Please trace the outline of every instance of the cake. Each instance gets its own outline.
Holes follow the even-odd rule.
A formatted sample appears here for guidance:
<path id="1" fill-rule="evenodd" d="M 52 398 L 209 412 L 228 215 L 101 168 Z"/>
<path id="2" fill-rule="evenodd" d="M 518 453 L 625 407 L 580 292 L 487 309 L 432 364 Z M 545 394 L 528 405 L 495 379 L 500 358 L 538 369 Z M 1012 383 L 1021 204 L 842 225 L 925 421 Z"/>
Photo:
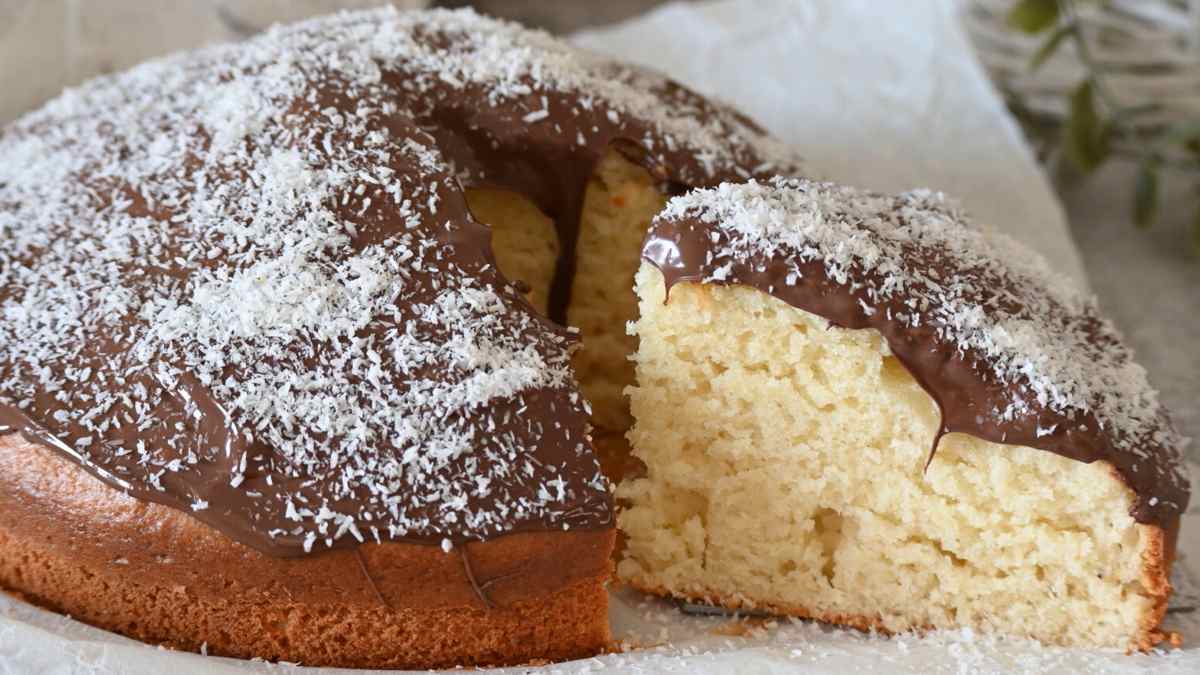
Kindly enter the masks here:
<path id="1" fill-rule="evenodd" d="M 1147 649 L 1160 642 L 1179 521 L 1189 498 L 1177 434 L 1132 354 L 1090 297 L 1051 271 L 1037 255 L 1006 238 L 975 226 L 941 195 L 926 191 L 884 195 L 804 180 L 775 179 L 701 189 L 671 200 L 646 237 L 636 283 L 640 304 L 631 443 L 645 474 L 627 479 L 618 489 L 619 527 L 627 539 L 617 576 L 644 591 L 733 608 L 762 610 L 885 632 L 963 628 L 1029 637 L 1051 644 Z"/>
<path id="2" fill-rule="evenodd" d="M 384 8 L 279 27 L 249 41 L 182 54 L 88 83 L 0 131 L 0 589 L 94 625 L 169 648 L 321 666 L 407 668 L 524 664 L 592 655 L 609 647 L 607 604 L 617 524 L 625 536 L 616 576 L 647 592 L 738 609 L 762 610 L 888 632 L 967 627 L 1063 644 L 1148 649 L 1160 641 L 1179 520 L 1189 497 L 1180 457 L 1181 440 L 1119 335 L 1090 299 L 1007 238 L 980 230 L 934 192 L 888 196 L 799 179 L 800 160 L 741 115 L 657 75 L 574 50 L 547 35 L 464 11 L 399 12 Z"/>
<path id="3" fill-rule="evenodd" d="M 272 30 L 249 41 L 170 57 L 84 84 L 0 131 L 0 534 L 0 588 L 88 623 L 152 643 L 213 654 L 334 666 L 406 668 L 514 664 L 591 655 L 608 645 L 607 594 L 614 534 L 612 497 L 589 432 L 590 411 L 570 367 L 580 336 L 560 324 L 590 301 L 571 291 L 576 269 L 609 276 L 605 227 L 619 227 L 626 279 L 581 282 L 577 290 L 630 288 L 640 239 L 663 194 L 799 170 L 795 157 L 743 117 L 654 74 L 581 53 L 546 35 L 463 11 L 401 13 L 389 9 L 339 15 Z M 610 406 L 618 435 L 628 418 L 619 397 Z M 645 208 L 621 209 L 626 182 Z"/>

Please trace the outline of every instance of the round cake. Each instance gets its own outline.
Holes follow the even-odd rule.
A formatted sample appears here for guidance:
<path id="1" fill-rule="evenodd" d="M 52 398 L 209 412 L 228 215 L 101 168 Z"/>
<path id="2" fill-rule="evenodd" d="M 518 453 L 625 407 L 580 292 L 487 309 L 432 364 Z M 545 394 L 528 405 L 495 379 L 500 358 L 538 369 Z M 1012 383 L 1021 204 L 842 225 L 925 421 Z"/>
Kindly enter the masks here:
<path id="1" fill-rule="evenodd" d="M 924 191 L 891 196 L 793 178 L 701 189 L 672 199 L 647 234 L 637 285 L 640 302 L 636 387 L 632 389 L 633 453 L 646 467 L 617 490 L 626 545 L 617 575 L 646 591 L 739 608 L 749 607 L 883 631 L 965 627 L 1061 644 L 1148 649 L 1166 637 L 1162 629 L 1179 521 L 1190 497 L 1177 434 L 1140 366 L 1090 296 L 1051 271 L 1039 256 L 1009 239 L 976 227 L 940 194 Z"/>
<path id="2" fill-rule="evenodd" d="M 979 229 L 935 192 L 883 195 L 799 179 L 800 161 L 744 117 L 660 76 L 574 50 L 547 35 L 464 11 L 349 13 L 276 29 L 246 42 L 179 55 L 83 85 L 0 132 L 0 587 L 75 618 L 148 642 L 207 653 L 329 666 L 410 668 L 518 664 L 593 655 L 608 646 L 607 592 L 616 531 L 610 480 L 627 474 L 616 494 L 625 541 L 617 576 L 648 592 L 888 631 L 968 627 L 1065 644 L 1148 648 L 1161 641 L 1178 520 L 1189 499 L 1176 432 L 1121 337 L 1087 297 L 1013 242 Z"/>
<path id="3" fill-rule="evenodd" d="M 606 587 L 614 536 L 612 499 L 589 435 L 589 409 L 570 367 L 579 336 L 560 325 L 572 310 L 577 269 L 605 277 L 587 282 L 629 293 L 639 249 L 631 244 L 617 268 L 605 269 L 606 241 L 639 240 L 664 193 L 799 170 L 796 158 L 743 117 L 656 75 L 580 53 L 546 35 L 463 11 L 378 11 L 345 14 L 273 30 L 247 42 L 166 58 L 74 89 L 0 132 L 0 543 L 0 586 L 39 604 L 144 641 L 223 655 L 338 666 L 403 668 L 521 663 L 594 654 L 608 643 Z M 618 431 L 626 418 L 619 396 L 610 417 Z"/>

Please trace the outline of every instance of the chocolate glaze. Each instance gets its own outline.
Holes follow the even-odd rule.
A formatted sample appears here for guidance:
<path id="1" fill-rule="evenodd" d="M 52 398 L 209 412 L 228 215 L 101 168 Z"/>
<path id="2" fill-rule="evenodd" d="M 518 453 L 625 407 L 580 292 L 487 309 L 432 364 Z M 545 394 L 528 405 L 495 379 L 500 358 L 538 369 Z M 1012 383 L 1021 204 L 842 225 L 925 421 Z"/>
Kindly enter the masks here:
<path id="1" fill-rule="evenodd" d="M 125 138 L 125 125 L 156 125 L 188 150 L 168 159 L 169 171 L 124 183 L 97 169 L 76 171 L 74 183 L 44 188 L 67 215 L 54 234 L 78 247 L 97 245 L 114 207 L 163 226 L 165 254 L 122 261 L 114 279 L 140 303 L 164 289 L 185 305 L 198 276 L 240 264 L 225 252 L 198 260 L 183 253 L 206 233 L 176 223 L 180 208 L 159 195 L 177 175 L 238 191 L 254 187 L 245 176 L 207 157 L 225 129 L 202 125 L 179 101 L 202 103 L 204 90 L 247 76 L 255 87 L 274 83 L 265 72 L 284 58 L 318 70 L 289 106 L 244 139 L 251 153 L 256 143 L 293 143 L 303 151 L 324 147 L 355 148 L 370 133 L 386 136 L 394 149 L 385 163 L 414 204 L 409 211 L 384 198 L 364 201 L 348 189 L 331 208 L 338 221 L 353 224 L 353 242 L 329 264 L 410 233 L 433 253 L 425 267 L 411 270 L 394 317 L 373 323 L 356 337 L 378 340 L 420 323 L 415 309 L 434 302 L 447 285 L 474 283 L 496 290 L 502 302 L 501 325 L 520 334 L 548 363 L 563 364 L 575 337 L 560 326 L 539 317 L 496 268 L 488 229 L 470 217 L 462 188 L 490 184 L 526 194 L 558 222 L 562 252 L 551 313 L 561 321 L 565 314 L 583 193 L 595 164 L 610 146 L 620 147 L 671 186 L 697 186 L 799 169 L 749 121 L 663 78 L 574 55 L 545 36 L 465 13 L 400 14 L 382 11 L 341 15 L 274 32 L 243 45 L 215 48 L 150 66 L 149 76 L 168 83 L 146 85 L 146 71 L 90 83 L 82 94 L 102 100 L 127 88 L 154 102 L 113 111 L 59 102 L 14 124 L 0 136 L 0 156 L 49 131 L 43 162 L 61 161 L 62 145 L 80 140 L 96 167 L 140 161 L 147 150 Z M 528 389 L 442 424 L 469 431 L 473 448 L 437 472 L 445 492 L 463 496 L 467 507 L 447 516 L 444 500 L 375 479 L 346 486 L 347 470 L 321 462 L 298 465 L 238 420 L 240 412 L 167 351 L 147 357 L 137 347 L 154 327 L 135 310 L 114 320 L 63 332 L 60 342 L 41 337 L 53 359 L 0 357 L 0 432 L 19 432 L 59 452 L 118 490 L 186 511 L 243 544 L 277 557 L 368 541 L 467 542 L 519 531 L 612 527 L 612 502 L 591 449 L 585 407 L 573 382 Z M 436 61 L 494 58 L 478 34 L 505 41 L 501 58 L 544 49 L 568 60 L 583 82 L 610 80 L 619 95 L 612 97 L 530 75 L 474 81 L 437 70 Z M 226 363 L 219 378 L 236 382 L 275 369 L 315 370 L 337 355 L 337 343 L 284 344 L 282 356 L 263 352 L 259 363 Z M 0 279 L 0 309 L 16 307 L 27 294 L 27 280 L 60 256 L 53 247 L 27 246 L 7 263 L 23 271 Z M 383 361 L 384 375 L 401 388 L 432 379 L 465 377 L 449 363 L 435 362 L 407 370 Z M 355 535 L 287 515 L 292 501 L 357 516 Z M 38 216 L 30 194 L 44 187 L 7 185 L 0 174 L 0 219 Z M 120 402 L 88 417 L 93 402 L 132 393 L 150 402 L 148 412 Z M 369 53 L 380 77 L 361 77 L 338 64 Z M 540 500 L 539 492 L 557 480 L 563 489 L 556 503 L 536 509 L 507 508 Z M 399 150 L 409 140 L 437 150 L 435 165 Z M 677 131 L 694 122 L 722 141 L 706 145 Z M 354 118 L 366 127 L 352 131 L 329 119 L 359 111 L 364 103 L 376 107 Z M 370 449 L 379 464 L 413 449 L 385 444 Z M 658 119 L 629 102 L 647 96 L 670 115 Z M 446 341 L 447 334 L 435 327 L 415 329 L 427 345 Z M 42 385 L 40 368 L 87 377 L 52 377 L 53 388 Z M 341 59 L 303 61 L 333 44 Z M 335 451 L 345 439 L 309 432 Z M 183 375 L 158 377 L 154 358 Z M 492 480 L 486 495 L 470 489 L 479 476 Z M 380 499 L 399 500 L 400 517 Z M 486 522 L 465 522 L 478 512 L 490 515 Z M 88 302 L 99 306 L 104 291 L 96 289 Z M 79 207 L 79 196 L 91 193 L 96 201 Z"/>
<path id="2" fill-rule="evenodd" d="M 1190 487 L 1181 472 L 1181 462 L 1170 421 L 1160 408 L 1152 432 L 1135 439 L 1122 438 L 1120 430 L 1102 427 L 1093 411 L 1060 411 L 1036 401 L 1019 381 L 1003 382 L 995 374 L 986 357 L 976 349 L 963 349 L 931 320 L 914 327 L 900 318 L 912 316 L 912 293 L 898 293 L 882 300 L 873 291 L 884 287 L 883 275 L 873 270 L 851 269 L 841 281 L 832 278 L 822 257 L 781 250 L 734 255 L 722 250 L 728 234 L 706 212 L 657 217 L 644 243 L 642 258 L 663 273 L 668 301 L 671 288 L 685 282 L 747 286 L 769 294 L 796 308 L 824 317 L 834 327 L 876 330 L 882 335 L 894 355 L 936 403 L 941 413 L 941 426 L 931 442 L 930 463 L 941 438 L 948 433 L 963 432 L 991 442 L 1032 447 L 1083 462 L 1108 461 L 1137 496 L 1130 514 L 1138 522 L 1170 527 L 1187 506 Z M 970 300 L 986 311 L 1016 315 L 1033 310 L 1032 290 L 1008 276 L 994 276 L 988 269 L 955 258 L 947 251 L 914 244 L 894 261 L 904 271 L 920 271 L 913 279 L 966 280 L 977 294 Z M 1084 317 L 1093 343 L 1114 342 L 1119 339 L 1099 317 Z M 1018 399 L 1029 402 L 1033 409 L 1006 421 L 997 414 Z M 873 230 L 860 228 L 869 238 Z"/>

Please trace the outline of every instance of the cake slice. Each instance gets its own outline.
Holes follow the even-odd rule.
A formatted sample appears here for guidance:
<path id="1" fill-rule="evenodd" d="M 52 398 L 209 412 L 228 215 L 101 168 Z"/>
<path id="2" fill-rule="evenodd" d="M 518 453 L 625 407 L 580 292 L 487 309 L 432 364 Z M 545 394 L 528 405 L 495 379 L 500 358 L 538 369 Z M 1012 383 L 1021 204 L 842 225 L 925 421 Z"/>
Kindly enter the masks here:
<path id="1" fill-rule="evenodd" d="M 938 195 L 920 191 L 891 197 L 813 182 L 777 180 L 771 183 L 726 184 L 673 199 L 651 227 L 638 276 L 637 386 L 631 389 L 634 453 L 646 466 L 646 476 L 624 482 L 618 492 L 627 544 L 617 575 L 642 590 L 736 608 L 754 608 L 885 632 L 963 627 L 1031 637 L 1048 643 L 1146 649 L 1165 638 L 1160 626 L 1171 590 L 1168 580 L 1180 515 L 1189 499 L 1179 451 L 1181 444 L 1142 369 L 1091 299 L 1051 272 L 1037 256 L 1008 239 L 976 228 Z"/>

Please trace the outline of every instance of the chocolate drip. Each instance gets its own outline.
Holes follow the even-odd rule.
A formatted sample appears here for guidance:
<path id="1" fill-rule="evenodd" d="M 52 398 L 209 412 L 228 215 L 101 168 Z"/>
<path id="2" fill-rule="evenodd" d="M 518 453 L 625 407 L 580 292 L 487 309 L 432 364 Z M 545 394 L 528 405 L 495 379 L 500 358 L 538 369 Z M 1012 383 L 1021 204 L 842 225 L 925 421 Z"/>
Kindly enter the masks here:
<path id="1" fill-rule="evenodd" d="M 663 273 L 668 298 L 674 285 L 686 282 L 746 286 L 767 293 L 794 307 L 820 316 L 841 329 L 874 329 L 881 334 L 897 359 L 938 405 L 941 421 L 925 466 L 932 462 L 940 440 L 946 433 L 964 433 L 992 442 L 1032 447 L 1086 463 L 1102 460 L 1110 463 L 1137 496 L 1130 514 L 1137 522 L 1167 526 L 1186 508 L 1190 489 L 1180 473 L 1178 452 L 1159 439 L 1171 438 L 1169 421 L 1161 410 L 1154 431 L 1136 439 L 1121 439 L 1119 430 L 1104 427 L 1092 411 L 1061 412 L 1034 400 L 1030 411 L 1005 418 L 998 412 L 1007 410 L 1015 400 L 1031 401 L 1020 382 L 1004 382 L 994 375 L 986 356 L 974 348 L 965 349 L 928 321 L 912 326 L 913 295 L 901 292 L 882 298 L 872 290 L 885 287 L 878 271 L 839 269 L 846 279 L 833 279 L 822 258 L 779 251 L 768 254 L 758 250 L 735 256 L 722 249 L 725 235 L 710 214 L 677 213 L 656 219 L 643 246 L 643 259 Z M 911 257 L 897 262 L 934 279 L 970 279 L 983 295 L 977 299 L 980 307 L 1005 306 L 1008 312 L 1023 312 L 1022 291 L 952 258 L 914 250 Z M 1093 325 L 1093 341 L 1115 340 L 1096 321 Z"/>

